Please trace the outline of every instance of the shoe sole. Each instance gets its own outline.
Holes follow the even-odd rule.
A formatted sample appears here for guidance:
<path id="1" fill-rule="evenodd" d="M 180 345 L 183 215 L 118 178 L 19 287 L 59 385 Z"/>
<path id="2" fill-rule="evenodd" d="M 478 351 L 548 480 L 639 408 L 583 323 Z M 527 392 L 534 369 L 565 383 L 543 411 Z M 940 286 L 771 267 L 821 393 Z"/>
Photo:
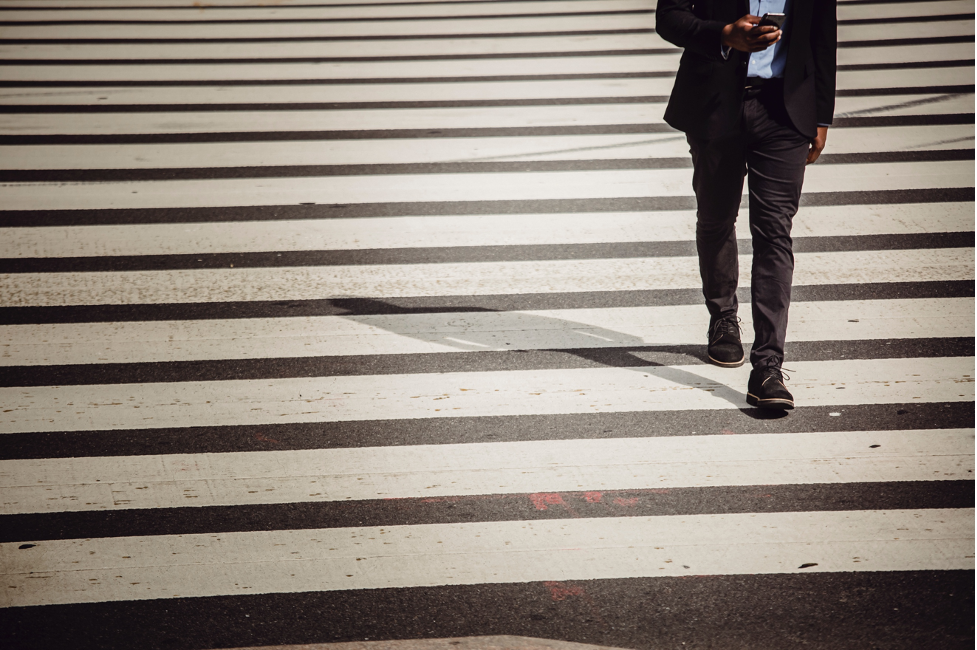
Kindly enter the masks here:
<path id="1" fill-rule="evenodd" d="M 744 365 L 745 361 L 745 356 L 739 360 L 735 362 L 723 362 L 716 359 L 707 354 L 709 360 L 712 364 L 720 367 L 731 368 L 735 368 Z"/>
<path id="2" fill-rule="evenodd" d="M 792 400 L 780 399 L 760 399 L 751 393 L 747 393 L 747 402 L 749 405 L 763 409 L 780 410 L 791 410 L 794 408 L 794 404 Z"/>

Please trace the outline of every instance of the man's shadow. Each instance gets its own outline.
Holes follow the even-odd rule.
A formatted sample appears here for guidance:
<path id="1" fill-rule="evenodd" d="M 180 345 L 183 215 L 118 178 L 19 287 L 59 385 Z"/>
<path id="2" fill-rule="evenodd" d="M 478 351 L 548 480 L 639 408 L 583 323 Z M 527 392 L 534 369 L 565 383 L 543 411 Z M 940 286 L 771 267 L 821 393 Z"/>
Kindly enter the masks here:
<path id="1" fill-rule="evenodd" d="M 786 412 L 761 410 L 744 406 L 746 399 L 745 393 L 684 368 L 674 367 L 708 363 L 704 344 L 649 344 L 640 337 L 589 324 L 518 311 L 503 311 L 479 307 L 455 306 L 438 309 L 405 307 L 373 298 L 330 299 L 330 304 L 347 312 L 339 316 L 357 323 L 435 345 L 442 349 L 446 346 L 461 352 L 535 351 L 573 356 L 585 361 L 584 367 L 632 368 L 644 375 L 651 375 L 671 383 L 707 392 L 730 403 L 744 413 L 756 419 L 774 419 L 785 416 Z M 682 324 L 661 323 L 661 325 L 682 327 Z M 578 360 L 572 367 L 581 367 Z"/>

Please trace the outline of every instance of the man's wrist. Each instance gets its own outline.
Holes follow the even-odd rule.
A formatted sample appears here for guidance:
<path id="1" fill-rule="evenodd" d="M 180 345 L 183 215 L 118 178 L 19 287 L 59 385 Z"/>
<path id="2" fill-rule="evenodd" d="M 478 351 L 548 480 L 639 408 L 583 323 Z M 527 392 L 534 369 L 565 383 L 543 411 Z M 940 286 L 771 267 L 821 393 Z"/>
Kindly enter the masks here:
<path id="1" fill-rule="evenodd" d="M 732 45 L 728 41 L 729 37 L 732 32 L 733 28 L 733 24 L 726 24 L 723 28 L 720 34 L 720 38 L 721 46 L 727 50 L 732 49 Z"/>

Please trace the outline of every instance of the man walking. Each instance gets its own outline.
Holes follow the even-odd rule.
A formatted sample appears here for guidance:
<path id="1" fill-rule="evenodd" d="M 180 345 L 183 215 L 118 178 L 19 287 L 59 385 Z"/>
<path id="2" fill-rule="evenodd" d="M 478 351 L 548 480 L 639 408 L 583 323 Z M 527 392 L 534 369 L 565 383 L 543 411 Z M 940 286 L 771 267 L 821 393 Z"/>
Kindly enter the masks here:
<path id="1" fill-rule="evenodd" d="M 761 408 L 793 409 L 793 398 L 785 385 L 782 370 L 793 270 L 791 224 L 798 207 L 806 164 L 814 162 L 824 147 L 834 108 L 837 36 L 836 0 L 658 0 L 655 29 L 666 40 L 685 49 L 665 115 L 666 123 L 686 133 L 694 164 L 693 187 L 697 201 L 696 241 L 705 302 L 710 315 L 708 350 L 710 361 L 722 367 L 738 367 L 745 362 L 737 315 L 738 262 L 735 223 L 741 200 L 744 176 L 748 176 L 749 220 L 753 244 L 751 295 L 755 339 L 750 358 L 753 367 L 748 384 L 747 403 Z M 773 14 L 760 26 L 763 14 Z"/>

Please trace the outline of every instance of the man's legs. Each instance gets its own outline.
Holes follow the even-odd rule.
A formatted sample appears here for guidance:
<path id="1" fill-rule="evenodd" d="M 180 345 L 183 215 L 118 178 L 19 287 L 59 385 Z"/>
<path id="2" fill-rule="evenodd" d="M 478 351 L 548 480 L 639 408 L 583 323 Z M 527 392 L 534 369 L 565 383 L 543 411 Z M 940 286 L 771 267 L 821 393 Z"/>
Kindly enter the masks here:
<path id="1" fill-rule="evenodd" d="M 735 223 L 741 201 L 744 176 L 746 171 L 745 142 L 742 133 L 729 137 L 708 140 L 688 136 L 694 166 L 693 187 L 697 202 L 696 242 L 704 297 L 711 318 L 710 329 L 717 320 L 727 318 L 736 319 L 737 301 L 736 293 L 739 275 Z"/>
<path id="2" fill-rule="evenodd" d="M 749 138 L 746 155 L 749 172 L 749 202 L 750 226 L 754 248 L 751 292 L 755 339 L 750 358 L 753 368 L 780 367 L 783 361 L 794 262 L 791 235 L 792 220 L 798 209 L 810 140 L 794 129 L 784 111 L 780 94 L 772 94 L 748 100 L 744 103 L 744 120 Z"/>

